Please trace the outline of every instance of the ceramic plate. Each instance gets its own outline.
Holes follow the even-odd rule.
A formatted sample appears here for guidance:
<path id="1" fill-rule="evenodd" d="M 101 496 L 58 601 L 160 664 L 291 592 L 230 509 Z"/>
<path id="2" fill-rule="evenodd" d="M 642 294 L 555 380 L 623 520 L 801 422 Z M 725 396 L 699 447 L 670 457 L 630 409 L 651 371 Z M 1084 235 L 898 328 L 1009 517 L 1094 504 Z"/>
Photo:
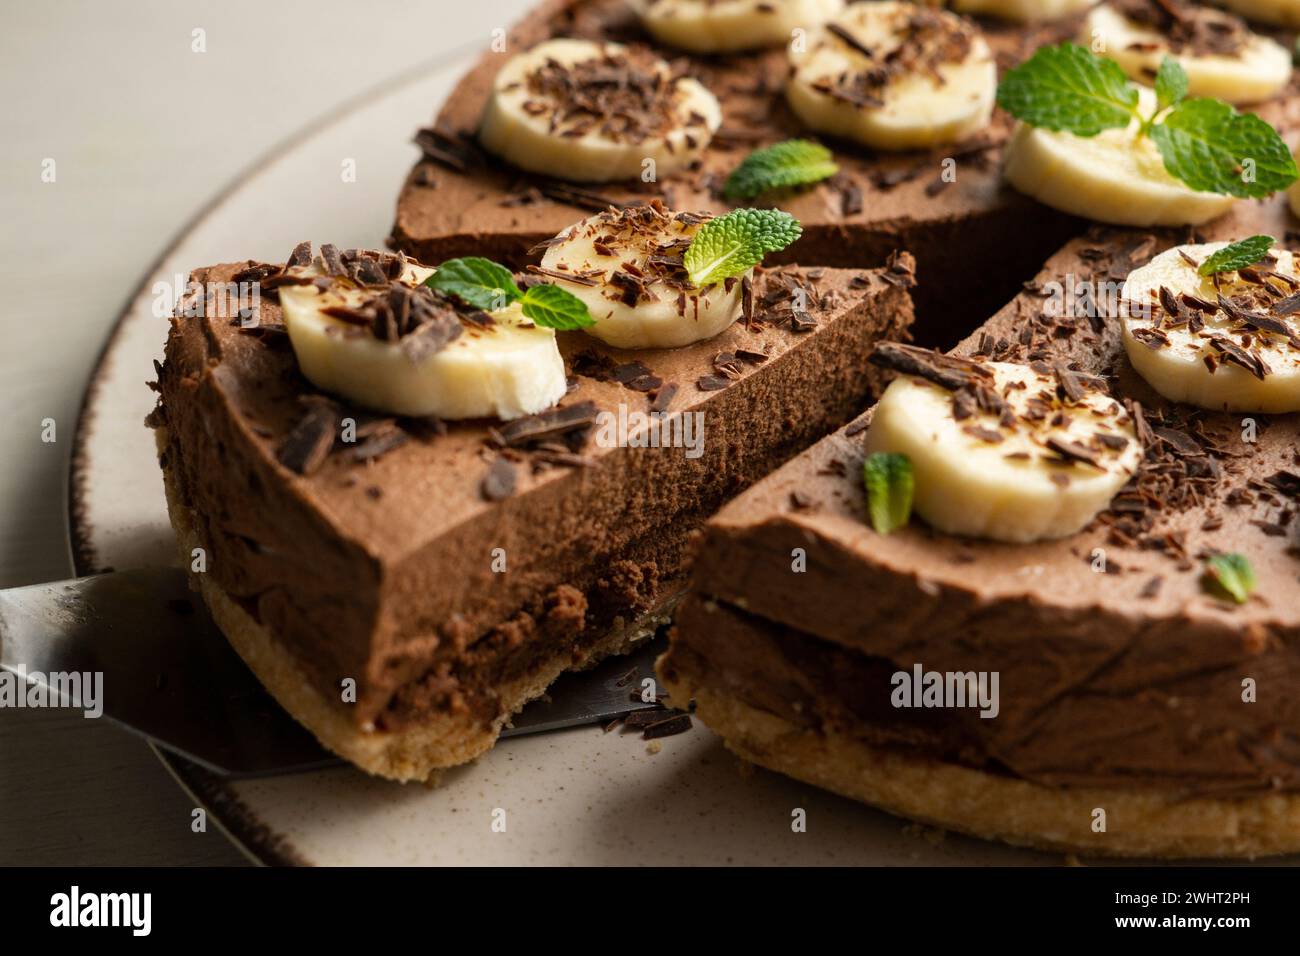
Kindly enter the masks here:
<path id="1" fill-rule="evenodd" d="M 226 782 L 165 753 L 159 755 L 176 777 L 250 856 L 267 863 L 373 864 L 1052 864 L 1063 859 L 927 830 L 775 774 L 741 765 L 699 721 L 689 733 L 663 740 L 655 754 L 640 737 L 594 726 L 505 741 L 478 762 L 446 774 L 438 787 L 392 784 L 347 768 L 254 781 Z M 417 152 L 408 142 L 473 59 L 469 51 L 431 70 L 405 77 L 338 110 L 273 151 L 212 201 L 145 275 L 110 337 L 86 391 L 69 485 L 71 544 L 78 572 L 172 563 L 173 541 L 151 434 L 142 424 L 155 399 L 145 384 L 162 352 L 167 322 L 155 315 L 156 283 L 182 282 L 192 267 L 247 258 L 277 261 L 302 238 L 360 247 L 383 247 L 399 187 Z M 339 189 L 342 157 L 356 159 L 357 181 Z M 806 812 L 806 832 L 794 832 L 791 822 L 797 809 Z"/>

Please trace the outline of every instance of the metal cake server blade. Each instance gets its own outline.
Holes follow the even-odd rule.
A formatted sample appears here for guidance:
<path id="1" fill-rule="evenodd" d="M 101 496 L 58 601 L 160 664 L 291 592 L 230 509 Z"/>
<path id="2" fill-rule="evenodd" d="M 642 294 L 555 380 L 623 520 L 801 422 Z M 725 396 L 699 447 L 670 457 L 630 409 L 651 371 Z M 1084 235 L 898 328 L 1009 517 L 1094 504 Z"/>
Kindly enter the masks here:
<path id="1" fill-rule="evenodd" d="M 276 703 L 223 637 L 180 569 L 162 568 L 118 572 L 0 591 L 0 669 L 13 675 L 0 684 L 0 706 L 25 705 L 35 691 L 82 711 L 101 709 L 103 716 L 209 771 L 231 777 L 255 777 L 317 769 L 342 763 Z M 653 660 L 662 647 L 655 639 L 628 656 L 613 658 L 588 671 L 563 675 L 543 698 L 527 706 L 501 736 L 517 736 L 604 721 L 658 705 L 633 699 L 642 679 L 653 675 Z"/>

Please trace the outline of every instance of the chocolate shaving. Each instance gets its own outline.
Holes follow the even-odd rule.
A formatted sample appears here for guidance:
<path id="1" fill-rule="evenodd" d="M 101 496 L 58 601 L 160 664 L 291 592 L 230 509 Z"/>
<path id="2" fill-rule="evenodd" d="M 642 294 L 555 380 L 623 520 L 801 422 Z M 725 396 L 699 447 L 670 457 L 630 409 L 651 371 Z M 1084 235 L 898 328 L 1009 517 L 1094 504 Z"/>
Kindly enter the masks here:
<path id="1" fill-rule="evenodd" d="M 869 59 L 874 59 L 876 55 L 875 50 L 862 42 L 850 31 L 839 24 L 832 21 L 825 25 L 826 31 L 834 35 L 848 46 Z"/>
<path id="2" fill-rule="evenodd" d="M 460 137 L 450 135 L 435 129 L 428 128 L 417 131 L 414 141 L 420 148 L 426 158 L 462 174 L 474 167 L 482 165 L 483 159 L 481 152 L 469 141 Z"/>
<path id="3" fill-rule="evenodd" d="M 588 428 L 595 423 L 597 411 L 595 402 L 585 401 L 576 404 L 513 420 L 501 428 L 497 433 L 500 443 L 507 447 L 521 447 Z"/>
<path id="4" fill-rule="evenodd" d="M 652 412 L 657 412 L 661 413 L 667 411 L 671 404 L 673 398 L 677 394 L 679 387 L 677 383 L 670 382 L 664 384 L 656 391 L 649 410 Z"/>
<path id="5" fill-rule="evenodd" d="M 412 332 L 400 339 L 399 347 L 405 356 L 413 362 L 417 362 L 439 351 L 462 334 L 464 328 L 454 314 L 443 314 L 425 321 Z"/>
<path id="6" fill-rule="evenodd" d="M 322 244 L 321 251 L 321 257 L 326 274 L 333 277 L 343 276 L 347 275 L 347 271 L 338 248 L 332 244 Z"/>
<path id="7" fill-rule="evenodd" d="M 497 457 L 491 463 L 480 485 L 480 491 L 484 499 L 494 502 L 500 501 L 509 497 L 514 493 L 516 485 L 516 475 L 514 466 L 504 457 Z"/>
<path id="8" fill-rule="evenodd" d="M 678 712 L 662 720 L 646 725 L 643 732 L 643 739 L 655 739 L 679 734 L 689 731 L 692 727 L 692 720 L 688 713 Z"/>
<path id="9" fill-rule="evenodd" d="M 1055 452 L 1064 459 L 1071 461 L 1076 461 L 1085 463 L 1100 469 L 1101 467 L 1094 452 L 1081 444 L 1056 436 L 1049 436 L 1045 442 L 1046 447 Z"/>
<path id="10" fill-rule="evenodd" d="M 1258 379 L 1264 381 L 1269 372 L 1269 368 L 1260 356 L 1253 352 L 1249 352 L 1223 336 L 1212 336 L 1209 340 L 1212 347 L 1222 354 L 1224 361 L 1237 365 L 1249 372 Z"/>
<path id="11" fill-rule="evenodd" d="M 351 453 L 354 460 L 361 461 L 368 461 L 376 459 L 387 453 L 407 443 L 409 437 L 406 432 L 398 428 L 394 425 L 377 430 L 354 448 Z"/>
<path id="12" fill-rule="evenodd" d="M 304 241 L 297 244 L 293 249 L 287 259 L 284 268 L 305 267 L 310 265 L 312 258 L 312 243 L 309 241 Z"/>
<path id="13" fill-rule="evenodd" d="M 1264 479 L 1265 482 L 1277 490 L 1280 494 L 1291 498 L 1300 499 L 1300 474 L 1284 470 L 1280 470 Z"/>
<path id="14" fill-rule="evenodd" d="M 993 375 L 989 369 L 974 361 L 899 343 L 885 342 L 878 344 L 869 359 L 871 363 L 886 369 L 922 378 L 944 388 L 955 391 L 970 383 L 974 379 L 992 381 Z"/>
<path id="15" fill-rule="evenodd" d="M 333 447 L 336 435 L 337 410 L 332 404 L 318 403 L 309 408 L 277 450 L 277 459 L 281 465 L 303 476 L 313 474 L 323 463 Z"/>

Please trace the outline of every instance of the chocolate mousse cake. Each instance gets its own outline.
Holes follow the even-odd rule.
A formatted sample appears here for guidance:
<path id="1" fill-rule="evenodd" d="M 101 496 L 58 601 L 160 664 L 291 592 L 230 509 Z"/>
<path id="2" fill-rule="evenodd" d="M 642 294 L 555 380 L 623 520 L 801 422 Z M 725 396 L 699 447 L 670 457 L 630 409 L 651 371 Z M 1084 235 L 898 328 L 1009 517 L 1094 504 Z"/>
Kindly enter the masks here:
<path id="1" fill-rule="evenodd" d="M 1035 203 L 1003 183 L 999 168 L 1002 147 L 1011 129 L 1011 118 L 999 110 L 985 128 L 957 142 L 898 150 L 877 149 L 826 134 L 839 171 L 821 182 L 752 199 L 724 196 L 728 175 L 754 151 L 779 142 L 819 135 L 793 111 L 783 91 L 789 71 L 788 41 L 769 48 L 722 54 L 691 53 L 662 44 L 642 25 L 628 0 L 547 0 L 514 26 L 502 48 L 485 52 L 416 140 L 423 154 L 402 187 L 390 242 L 421 261 L 436 262 L 453 256 L 480 255 L 521 267 L 529 249 L 585 213 L 625 202 L 658 198 L 671 208 L 723 211 L 739 206 L 772 203 L 798 217 L 805 233 L 797 249 L 773 257 L 839 267 L 880 266 L 895 249 L 906 248 L 916 257 L 922 282 L 915 292 L 921 341 L 949 343 L 969 328 L 962 316 L 988 315 L 1013 294 L 1021 278 L 1039 267 L 1045 250 L 1056 248 L 1084 227 L 1078 220 Z M 690 166 L 648 181 L 581 182 L 527 171 L 486 149 L 480 134 L 497 76 L 514 55 L 556 38 L 580 38 L 650 49 L 670 60 L 675 71 L 695 79 L 718 99 L 722 121 Z M 977 24 L 1000 67 L 1016 64 L 1038 45 L 1074 36 L 1081 21 L 1078 16 L 1029 25 L 989 20 Z M 870 101 L 873 91 L 833 90 L 849 102 Z M 918 4 L 913 16 L 927 18 L 938 14 Z M 933 69 L 922 61 L 914 69 Z"/>
<path id="2" fill-rule="evenodd" d="M 1010 444 L 1018 424 L 1000 396 L 982 387 L 988 369 L 1012 362 L 1049 382 L 1031 401 L 1056 423 L 1078 418 L 1080 395 L 1099 393 L 1144 452 L 1132 478 L 1081 531 L 1033 540 L 995 540 L 939 531 L 929 517 L 880 526 L 870 480 L 882 403 L 748 490 L 707 524 L 694 565 L 692 593 L 679 609 L 659 674 L 674 702 L 696 701 L 700 718 L 745 759 L 911 819 L 1018 844 L 1112 856 L 1256 856 L 1300 850 L 1300 603 L 1300 414 L 1206 410 L 1164 397 L 1136 371 L 1129 354 L 1165 359 L 1179 335 L 1206 341 L 1204 381 L 1264 386 L 1272 376 L 1295 375 L 1294 268 L 1282 269 L 1276 250 L 1236 276 L 1228 270 L 1203 280 L 1221 291 L 1219 304 L 1164 288 L 1128 341 L 1116 308 L 1142 267 L 1196 271 L 1209 260 L 1186 253 L 1190 241 L 1286 235 L 1289 219 L 1277 201 L 1239 209 L 1196 234 L 1096 227 L 1058 252 L 1014 300 L 947 354 L 882 345 L 875 360 L 937 397 L 978 451 L 1029 458 Z M 1094 474 L 1101 455 L 1127 446 L 1117 430 L 1086 441 L 1049 443 L 1037 452 L 1062 494 Z M 966 697 L 943 697 L 953 675 Z M 916 503 L 922 503 L 922 462 L 916 461 Z M 1190 376 L 1200 359 L 1177 370 Z"/>
<path id="3" fill-rule="evenodd" d="M 739 319 L 711 338 L 675 348 L 621 350 L 582 331 L 557 331 L 560 402 L 538 413 L 446 419 L 372 411 L 312 381 L 353 371 L 394 342 L 393 363 L 443 356 L 452 363 L 497 336 L 550 343 L 531 322 L 473 308 L 429 286 L 397 280 L 418 266 L 393 255 L 323 247 L 319 258 L 303 243 L 284 266 L 245 261 L 195 270 L 190 289 L 209 290 L 252 281 L 263 290 L 255 322 L 184 301 L 171 324 L 153 417 L 170 510 L 184 563 L 230 642 L 281 704 L 327 747 L 373 774 L 411 781 L 487 751 L 510 716 L 568 669 L 580 668 L 652 635 L 682 593 L 688 536 L 724 501 L 848 418 L 882 380 L 863 360 L 876 340 L 905 338 L 911 319 L 912 260 L 905 254 L 872 271 L 779 266 L 724 285 L 742 300 Z M 652 441 L 651 420 L 680 423 L 685 442 Z M 310 350 L 354 348 L 341 370 Z M 539 274 L 517 279 L 526 315 Z M 302 312 L 331 293 L 355 297 Z M 338 325 L 306 340 L 322 315 Z M 377 396 L 391 376 L 362 383 Z M 303 316 L 285 327 L 291 298 Z"/>

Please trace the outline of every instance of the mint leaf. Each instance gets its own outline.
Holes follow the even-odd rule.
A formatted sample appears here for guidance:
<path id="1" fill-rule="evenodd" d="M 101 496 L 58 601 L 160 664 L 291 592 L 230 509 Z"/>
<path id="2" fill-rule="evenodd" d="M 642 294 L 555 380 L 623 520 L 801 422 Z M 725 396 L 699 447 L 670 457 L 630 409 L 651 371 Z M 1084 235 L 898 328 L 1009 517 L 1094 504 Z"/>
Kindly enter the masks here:
<path id="1" fill-rule="evenodd" d="M 697 232 L 683 258 L 691 284 L 698 289 L 741 274 L 760 262 L 765 254 L 786 248 L 801 235 L 801 226 L 796 219 L 783 211 L 771 209 L 740 209 L 705 222 Z"/>
<path id="2" fill-rule="evenodd" d="M 1247 559 L 1240 554 L 1231 553 L 1214 556 L 1206 561 L 1205 583 L 1212 589 L 1224 593 L 1232 600 L 1239 604 L 1245 603 L 1256 586 L 1256 582 L 1253 570 Z"/>
<path id="3" fill-rule="evenodd" d="M 523 291 L 517 286 L 510 271 L 501 265 L 483 257 L 466 257 L 446 261 L 424 283 L 430 287 L 458 298 L 472 307 L 494 312 L 518 300 L 524 316 L 540 327 L 562 330 L 582 329 L 595 324 L 586 304 L 567 290 L 552 284 L 540 284 Z"/>
<path id="4" fill-rule="evenodd" d="M 871 524 L 878 533 L 885 535 L 907 524 L 910 518 L 914 489 L 914 479 L 910 460 L 904 454 L 876 452 L 867 457 L 863 467 L 864 482 L 868 498 L 868 508 Z"/>
<path id="5" fill-rule="evenodd" d="M 573 294 L 557 285 L 541 284 L 529 288 L 522 294 L 521 307 L 524 316 L 532 320 L 537 326 L 560 330 L 575 330 L 592 326 L 594 322 L 585 303 Z"/>
<path id="6" fill-rule="evenodd" d="M 773 190 L 814 183 L 834 175 L 838 169 L 831 152 L 821 144 L 806 139 L 793 139 L 751 152 L 729 176 L 724 187 L 723 194 L 725 198 L 751 198 Z"/>
<path id="7" fill-rule="evenodd" d="M 481 257 L 466 257 L 446 261 L 423 283 L 434 289 L 456 297 L 471 306 L 488 311 L 497 310 L 519 299 L 523 294 L 516 285 L 510 271 L 499 264 Z"/>
<path id="8" fill-rule="evenodd" d="M 1198 268 L 1198 273 L 1205 276 L 1230 271 L 1235 271 L 1253 265 L 1268 255 L 1275 241 L 1272 236 L 1258 235 L 1228 245 L 1210 255 Z"/>
<path id="9" fill-rule="evenodd" d="M 1098 57 L 1078 44 L 1062 43 L 1057 46 L 1042 47 L 1026 62 L 1008 72 L 999 85 L 997 99 L 1000 106 L 1015 117 L 1033 126 L 1055 131 L 1066 131 L 1082 137 L 1092 137 L 1106 129 L 1127 126 L 1136 114 L 1138 92 L 1115 61 Z"/>
<path id="10" fill-rule="evenodd" d="M 1232 106 L 1217 100 L 1199 98 L 1184 101 L 1172 109 L 1161 122 L 1151 127 L 1150 134 L 1162 156 L 1166 170 L 1194 190 L 1230 195 L 1240 198 L 1262 198 L 1287 187 L 1300 176 L 1291 153 L 1274 128 L 1256 115 L 1238 113 Z"/>
<path id="11" fill-rule="evenodd" d="M 1174 106 L 1186 97 L 1189 86 L 1188 77 L 1183 67 L 1175 60 L 1166 55 L 1159 66 L 1155 80 L 1155 89 L 1159 111 Z"/>

